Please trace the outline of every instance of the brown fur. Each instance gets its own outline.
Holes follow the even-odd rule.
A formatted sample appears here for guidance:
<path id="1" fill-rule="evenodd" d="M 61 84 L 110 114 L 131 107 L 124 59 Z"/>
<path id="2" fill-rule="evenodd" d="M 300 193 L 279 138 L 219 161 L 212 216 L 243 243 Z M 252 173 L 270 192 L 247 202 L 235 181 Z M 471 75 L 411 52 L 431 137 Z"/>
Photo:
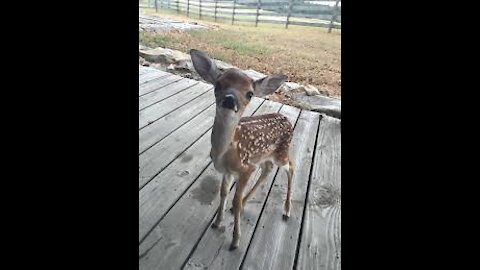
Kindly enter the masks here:
<path id="1" fill-rule="evenodd" d="M 234 147 L 236 147 L 238 156 L 241 163 L 245 166 L 248 164 L 256 164 L 262 160 L 271 157 L 279 164 L 284 165 L 288 160 L 288 147 L 292 138 L 293 132 L 291 124 L 287 118 L 280 114 L 276 113 L 250 117 L 241 118 L 235 132 L 234 138 L 238 138 L 238 140 L 234 140 Z"/>
<path id="2" fill-rule="evenodd" d="M 289 217 L 291 205 L 291 190 L 293 174 L 293 165 L 289 158 L 289 148 L 293 133 L 292 125 L 286 117 L 278 113 L 249 117 L 240 118 L 251 99 L 247 98 L 252 95 L 264 96 L 273 92 L 286 80 L 286 76 L 281 74 L 274 75 L 255 81 L 238 69 L 229 69 L 220 74 L 214 63 L 204 54 L 195 50 L 191 50 L 192 60 L 196 70 L 204 79 L 215 85 L 215 94 L 217 109 L 211 137 L 212 147 L 210 156 L 216 169 L 223 174 L 222 184 L 220 193 L 221 199 L 217 212 L 217 217 L 212 226 L 217 228 L 223 219 L 226 197 L 235 176 L 238 178 L 235 195 L 233 200 L 234 218 L 234 230 L 231 250 L 238 247 L 241 233 L 240 226 L 240 214 L 248 199 L 266 178 L 272 169 L 274 163 L 285 169 L 288 177 L 288 187 L 287 196 L 284 207 L 285 212 L 284 217 Z M 262 169 L 262 174 L 251 190 L 244 197 L 244 191 L 252 174 L 258 166 Z M 228 100 L 228 106 L 223 102 Z"/>

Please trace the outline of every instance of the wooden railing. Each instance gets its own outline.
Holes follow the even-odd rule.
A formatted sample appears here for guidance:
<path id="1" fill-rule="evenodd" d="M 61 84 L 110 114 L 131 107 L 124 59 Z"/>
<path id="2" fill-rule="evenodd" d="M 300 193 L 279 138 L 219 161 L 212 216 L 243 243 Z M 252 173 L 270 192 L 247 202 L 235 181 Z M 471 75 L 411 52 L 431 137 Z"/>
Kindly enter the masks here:
<path id="1" fill-rule="evenodd" d="M 154 8 L 158 11 L 162 9 L 170 9 L 184 14 L 202 19 L 202 17 L 208 17 L 234 24 L 236 22 L 250 22 L 258 26 L 259 23 L 265 23 L 284 24 L 286 29 L 290 25 L 299 25 L 319 27 L 327 27 L 331 33 L 332 28 L 341 28 L 341 0 L 314 1 L 292 0 L 189 0 L 139 0 L 139 6 L 142 8 Z"/>

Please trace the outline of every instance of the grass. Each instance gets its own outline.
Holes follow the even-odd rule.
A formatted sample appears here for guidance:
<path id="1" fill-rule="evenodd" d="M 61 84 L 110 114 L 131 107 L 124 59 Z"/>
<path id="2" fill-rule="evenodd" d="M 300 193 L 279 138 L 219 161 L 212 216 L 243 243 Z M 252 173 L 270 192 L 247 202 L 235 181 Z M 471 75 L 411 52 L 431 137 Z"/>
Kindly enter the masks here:
<path id="1" fill-rule="evenodd" d="M 204 43 L 210 43 L 213 45 L 217 46 L 234 51 L 240 55 L 245 56 L 266 55 L 272 53 L 272 50 L 268 47 L 261 44 L 257 42 L 242 42 L 239 33 L 221 30 L 220 34 L 216 31 L 195 30 L 187 33 L 196 39 Z"/>
<path id="2" fill-rule="evenodd" d="M 268 52 L 268 48 L 260 45 L 252 44 L 241 43 L 236 40 L 227 39 L 220 42 L 219 42 L 223 47 L 227 49 L 231 49 L 235 51 L 241 55 L 250 55 L 252 56 L 258 54 L 264 54 Z"/>
<path id="3" fill-rule="evenodd" d="M 260 24 L 257 28 L 251 23 L 236 23 L 233 26 L 229 23 L 216 23 L 211 19 L 205 18 L 201 20 L 189 18 L 170 10 L 160 10 L 160 15 L 150 10 L 140 10 L 149 15 L 155 15 L 177 20 L 190 21 L 196 22 L 210 26 L 210 30 L 198 30 L 185 32 L 175 31 L 160 33 L 140 32 L 139 37 L 141 44 L 151 47 L 165 47 L 187 52 L 192 48 L 200 49 L 213 57 L 225 61 L 242 69 L 253 69 L 263 73 L 270 74 L 278 72 L 282 72 L 289 76 L 289 80 L 303 84 L 311 84 L 322 90 L 326 91 L 332 96 L 339 97 L 341 92 L 339 83 L 341 71 L 340 66 L 340 49 L 341 31 L 336 29 L 329 34 L 325 28 L 290 25 L 286 30 L 283 25 L 273 24 Z"/>
<path id="4" fill-rule="evenodd" d="M 166 47 L 174 41 L 171 37 L 163 35 L 141 35 L 141 43 L 146 46 L 151 47 Z"/>

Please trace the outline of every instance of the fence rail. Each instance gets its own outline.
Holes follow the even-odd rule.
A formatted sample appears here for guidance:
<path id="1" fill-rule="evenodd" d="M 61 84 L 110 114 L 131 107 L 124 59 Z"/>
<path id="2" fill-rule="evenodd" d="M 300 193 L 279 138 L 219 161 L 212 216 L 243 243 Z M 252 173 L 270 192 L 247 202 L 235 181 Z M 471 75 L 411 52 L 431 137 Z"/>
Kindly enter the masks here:
<path id="1" fill-rule="evenodd" d="M 139 0 L 139 8 L 145 8 L 168 9 L 183 13 L 189 16 L 208 17 L 222 20 L 229 21 L 233 24 L 236 22 L 253 22 L 257 27 L 259 23 L 265 23 L 284 24 L 286 29 L 290 25 L 298 25 L 320 27 L 326 27 L 330 33 L 333 28 L 341 28 L 341 0 L 316 1 L 292 0 L 282 0 L 278 1 L 272 0 L 173 0 Z"/>

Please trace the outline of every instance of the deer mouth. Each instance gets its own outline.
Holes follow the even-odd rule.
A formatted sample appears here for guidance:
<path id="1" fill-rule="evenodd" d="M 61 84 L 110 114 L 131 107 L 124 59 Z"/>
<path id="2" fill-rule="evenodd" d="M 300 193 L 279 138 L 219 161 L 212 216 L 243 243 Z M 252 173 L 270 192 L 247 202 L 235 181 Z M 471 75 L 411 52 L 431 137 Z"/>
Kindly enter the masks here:
<path id="1" fill-rule="evenodd" d="M 224 99 L 223 99 L 221 103 L 221 107 L 234 111 L 235 113 L 238 112 L 238 102 L 235 96 L 230 94 L 228 95 L 226 95 Z"/>

